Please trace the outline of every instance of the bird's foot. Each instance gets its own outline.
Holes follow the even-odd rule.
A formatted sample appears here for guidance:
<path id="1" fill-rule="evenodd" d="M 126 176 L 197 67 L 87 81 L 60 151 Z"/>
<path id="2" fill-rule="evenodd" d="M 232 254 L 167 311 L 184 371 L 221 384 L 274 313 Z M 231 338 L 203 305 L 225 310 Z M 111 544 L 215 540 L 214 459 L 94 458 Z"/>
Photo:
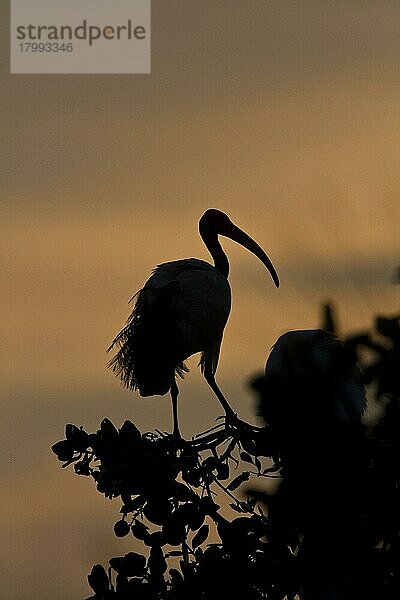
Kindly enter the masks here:
<path id="1" fill-rule="evenodd" d="M 227 412 L 225 416 L 219 418 L 225 418 L 225 428 L 233 432 L 240 433 L 254 434 L 260 432 L 263 428 L 258 427 L 250 424 L 240 419 L 237 414 L 233 412 Z"/>

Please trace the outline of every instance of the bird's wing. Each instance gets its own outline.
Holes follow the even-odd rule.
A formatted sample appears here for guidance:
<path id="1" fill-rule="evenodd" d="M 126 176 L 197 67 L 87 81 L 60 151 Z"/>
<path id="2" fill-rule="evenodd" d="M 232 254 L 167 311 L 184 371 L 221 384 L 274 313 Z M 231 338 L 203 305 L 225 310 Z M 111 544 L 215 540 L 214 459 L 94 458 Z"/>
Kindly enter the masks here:
<path id="1" fill-rule="evenodd" d="M 167 286 L 169 291 L 170 316 L 182 342 L 182 360 L 200 351 L 216 352 L 219 348 L 224 328 L 230 312 L 231 300 L 230 288 L 226 278 L 221 275 L 214 267 L 206 262 L 194 258 L 161 265 L 156 269 L 146 285 L 155 290 L 166 290 Z"/>
<path id="2" fill-rule="evenodd" d="M 159 265 L 141 290 L 134 297 L 136 303 L 124 329 L 118 334 L 110 348 L 118 347 L 117 353 L 110 363 L 110 367 L 119 375 L 126 386 L 132 389 L 138 389 L 142 395 L 162 394 L 169 390 L 174 372 L 182 376 L 186 368 L 183 361 L 190 356 L 198 352 L 203 352 L 201 363 L 203 369 L 206 364 L 215 372 L 224 328 L 229 315 L 231 302 L 229 283 L 211 264 L 195 259 L 188 259 Z"/>

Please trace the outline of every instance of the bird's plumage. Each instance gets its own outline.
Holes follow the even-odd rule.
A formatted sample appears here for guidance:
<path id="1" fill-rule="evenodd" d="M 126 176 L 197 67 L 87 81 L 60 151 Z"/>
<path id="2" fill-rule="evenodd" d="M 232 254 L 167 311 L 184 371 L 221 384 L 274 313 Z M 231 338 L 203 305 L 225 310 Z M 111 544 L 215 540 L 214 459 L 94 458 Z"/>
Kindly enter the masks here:
<path id="1" fill-rule="evenodd" d="M 137 389 L 142 396 L 162 395 L 168 392 L 175 373 L 181 376 L 187 370 L 183 361 L 197 352 L 202 352 L 201 363 L 202 371 L 209 362 L 212 373 L 216 371 L 224 328 L 230 313 L 231 301 L 230 287 L 227 279 L 206 261 L 191 258 L 161 264 L 154 269 L 151 276 L 136 296 L 135 306 L 126 326 L 117 336 L 113 342 L 119 349 L 110 365 L 129 389 Z"/>
<path id="2" fill-rule="evenodd" d="M 362 502 L 368 459 L 366 438 L 361 418 L 366 406 L 365 392 L 360 373 L 344 343 L 332 334 L 322 330 L 289 331 L 279 338 L 273 348 L 267 361 L 263 385 L 259 388 L 262 393 L 261 412 L 276 434 L 276 454 L 280 462 L 283 481 L 270 508 L 269 515 L 277 530 L 291 531 L 291 526 L 303 536 L 298 553 L 302 570 L 301 600 L 360 600 L 361 579 L 359 570 L 360 538 L 366 534 L 361 528 Z"/>
<path id="3" fill-rule="evenodd" d="M 275 410 L 282 412 L 282 419 L 286 422 L 289 417 L 298 411 L 301 419 L 306 418 L 308 410 L 315 424 L 318 425 L 318 415 L 322 415 L 333 425 L 355 425 L 360 422 L 366 406 L 366 398 L 359 371 L 349 359 L 344 344 L 332 334 L 322 330 L 299 330 L 285 333 L 276 342 L 266 363 L 266 378 L 268 386 L 274 389 L 274 394 L 270 394 L 270 401 Z M 291 403 L 291 410 L 287 411 L 287 403 Z M 275 393 L 279 395 L 279 400 L 275 397 Z"/>

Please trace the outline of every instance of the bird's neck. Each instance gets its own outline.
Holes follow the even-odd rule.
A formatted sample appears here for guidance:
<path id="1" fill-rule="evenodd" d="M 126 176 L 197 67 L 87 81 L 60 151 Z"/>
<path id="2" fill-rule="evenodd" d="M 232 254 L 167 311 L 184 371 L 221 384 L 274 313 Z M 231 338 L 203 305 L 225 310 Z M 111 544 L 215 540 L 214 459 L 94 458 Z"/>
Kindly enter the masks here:
<path id="1" fill-rule="evenodd" d="M 205 239 L 206 238 L 202 238 L 205 244 L 213 259 L 215 268 L 225 277 L 227 278 L 229 274 L 229 262 L 227 257 L 218 239 L 217 235 L 213 236 L 209 236 Z"/>

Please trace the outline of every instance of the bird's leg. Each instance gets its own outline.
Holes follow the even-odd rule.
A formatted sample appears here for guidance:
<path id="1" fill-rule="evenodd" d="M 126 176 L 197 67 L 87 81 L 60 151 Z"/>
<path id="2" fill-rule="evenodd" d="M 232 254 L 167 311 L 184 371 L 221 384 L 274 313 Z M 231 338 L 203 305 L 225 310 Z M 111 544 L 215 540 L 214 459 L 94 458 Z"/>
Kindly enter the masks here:
<path id="1" fill-rule="evenodd" d="M 173 418 L 173 436 L 177 439 L 182 439 L 179 429 L 178 420 L 178 400 L 179 390 L 175 380 L 174 380 L 171 386 L 170 390 L 172 402 Z"/>
<path id="2" fill-rule="evenodd" d="M 226 414 L 226 417 L 230 419 L 236 419 L 236 414 L 231 407 L 216 383 L 214 375 L 211 370 L 205 369 L 204 375 L 207 382 L 216 395 L 224 409 Z"/>

